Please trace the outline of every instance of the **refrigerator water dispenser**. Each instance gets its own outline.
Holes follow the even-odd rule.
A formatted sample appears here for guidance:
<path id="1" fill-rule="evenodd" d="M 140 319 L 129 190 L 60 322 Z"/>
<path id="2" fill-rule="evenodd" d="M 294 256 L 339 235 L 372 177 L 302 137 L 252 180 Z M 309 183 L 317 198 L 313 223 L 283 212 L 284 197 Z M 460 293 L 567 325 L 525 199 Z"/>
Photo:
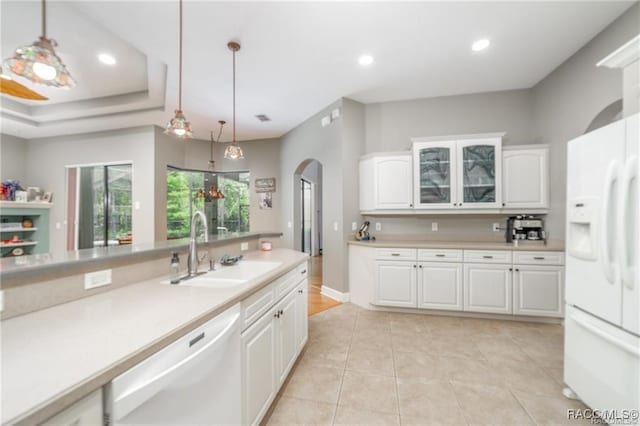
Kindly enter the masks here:
<path id="1" fill-rule="evenodd" d="M 578 258 L 586 260 L 597 260 L 597 252 L 596 248 L 597 234 L 597 219 L 598 209 L 594 206 L 598 205 L 598 197 L 583 197 L 570 200 L 568 207 L 568 223 L 567 250 L 569 254 Z"/>

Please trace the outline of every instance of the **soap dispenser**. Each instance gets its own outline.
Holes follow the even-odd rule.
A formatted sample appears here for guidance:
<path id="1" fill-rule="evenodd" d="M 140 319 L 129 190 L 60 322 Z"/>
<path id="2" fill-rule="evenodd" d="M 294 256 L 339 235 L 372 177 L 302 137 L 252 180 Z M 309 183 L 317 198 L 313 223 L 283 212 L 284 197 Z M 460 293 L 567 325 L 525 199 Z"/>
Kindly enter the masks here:
<path id="1" fill-rule="evenodd" d="M 171 264 L 170 283 L 173 284 L 178 284 L 180 280 L 180 272 L 179 257 L 177 252 L 172 252 Z"/>

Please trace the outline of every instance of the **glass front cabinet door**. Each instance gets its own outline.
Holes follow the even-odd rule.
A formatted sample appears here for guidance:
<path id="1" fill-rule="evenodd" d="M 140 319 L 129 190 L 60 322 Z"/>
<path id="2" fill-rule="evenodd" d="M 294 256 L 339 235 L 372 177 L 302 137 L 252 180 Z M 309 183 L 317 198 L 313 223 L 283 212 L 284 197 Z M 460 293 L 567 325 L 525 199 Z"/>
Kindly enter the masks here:
<path id="1" fill-rule="evenodd" d="M 457 141 L 457 156 L 458 162 L 457 166 L 458 192 L 457 208 L 501 208 L 501 185 L 502 181 L 501 168 L 501 138 L 495 138 L 485 139 L 463 140 Z"/>
<path id="2" fill-rule="evenodd" d="M 414 160 L 414 207 L 429 209 L 454 209 L 457 198 L 456 182 L 457 178 L 455 165 L 456 147 L 456 141 L 445 141 L 441 142 L 417 142 L 413 144 Z"/>

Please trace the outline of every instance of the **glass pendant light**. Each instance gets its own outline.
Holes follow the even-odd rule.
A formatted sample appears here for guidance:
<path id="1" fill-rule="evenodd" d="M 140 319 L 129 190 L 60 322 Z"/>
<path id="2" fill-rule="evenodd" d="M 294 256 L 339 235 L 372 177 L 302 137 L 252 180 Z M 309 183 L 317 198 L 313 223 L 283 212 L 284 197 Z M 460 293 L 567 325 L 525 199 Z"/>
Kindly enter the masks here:
<path id="1" fill-rule="evenodd" d="M 219 120 L 218 122 L 220 126 L 217 138 L 217 141 L 213 136 L 213 131 L 211 131 L 210 137 L 211 141 L 210 150 L 210 159 L 208 163 L 209 170 L 214 171 L 215 169 L 215 161 L 213 157 L 214 155 L 214 144 L 219 142 L 223 129 L 223 128 L 226 123 L 227 122 L 223 120 Z"/>
<path id="2" fill-rule="evenodd" d="M 5 60 L 3 66 L 6 69 L 17 75 L 36 83 L 54 87 L 65 88 L 70 88 L 75 86 L 76 84 L 62 61 L 56 54 L 54 48 L 58 43 L 54 40 L 46 38 L 46 1 L 42 0 L 42 35 L 31 45 L 18 47 L 15 51 L 13 57 Z"/>
<path id="3" fill-rule="evenodd" d="M 178 108 L 175 112 L 174 116 L 166 126 L 165 134 L 173 135 L 180 138 L 191 138 L 193 135 L 190 124 L 186 119 L 182 110 L 182 67 L 183 59 L 182 61 L 183 51 L 183 1 L 181 0 L 179 2 L 179 97 Z"/>
<path id="4" fill-rule="evenodd" d="M 236 70 L 236 53 L 241 47 L 239 43 L 232 41 L 227 45 L 229 49 L 233 52 L 233 136 L 232 143 L 225 148 L 224 158 L 233 160 L 244 159 L 243 151 L 236 140 Z"/>

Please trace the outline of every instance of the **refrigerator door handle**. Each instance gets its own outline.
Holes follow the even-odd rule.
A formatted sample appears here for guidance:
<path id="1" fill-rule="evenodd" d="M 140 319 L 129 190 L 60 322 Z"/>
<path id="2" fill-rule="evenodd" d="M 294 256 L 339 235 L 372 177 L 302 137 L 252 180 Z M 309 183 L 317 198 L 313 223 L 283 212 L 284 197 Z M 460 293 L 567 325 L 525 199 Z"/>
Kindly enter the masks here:
<path id="1" fill-rule="evenodd" d="M 630 196 L 630 192 L 632 189 L 632 181 L 638 177 L 638 156 L 633 156 L 628 159 L 623 172 L 621 186 L 621 193 L 620 202 L 618 210 L 618 222 L 619 230 L 618 234 L 619 266 L 623 285 L 630 289 L 634 289 L 634 266 L 632 262 L 634 262 L 630 255 L 630 248 L 627 243 L 628 242 L 627 233 L 631 231 L 628 229 L 629 220 L 637 220 L 628 213 L 632 206 L 629 204 Z M 629 228 L 634 229 L 634 226 Z"/>
<path id="2" fill-rule="evenodd" d="M 615 267 L 614 262 L 610 253 L 612 248 L 610 240 L 611 236 L 609 232 L 609 222 L 613 219 L 611 214 L 610 207 L 612 199 L 614 193 L 613 189 L 615 184 L 619 179 L 619 172 L 620 164 L 616 159 L 610 163 L 605 176 L 605 183 L 600 222 L 600 236 L 602 251 L 602 256 L 601 263 L 605 277 L 611 284 L 615 284 Z"/>
<path id="3" fill-rule="evenodd" d="M 589 323 L 588 321 L 584 319 L 582 315 L 574 313 L 571 317 L 572 320 L 586 330 L 608 342 L 624 350 L 637 358 L 640 358 L 640 348 L 622 341 L 614 336 Z"/>

